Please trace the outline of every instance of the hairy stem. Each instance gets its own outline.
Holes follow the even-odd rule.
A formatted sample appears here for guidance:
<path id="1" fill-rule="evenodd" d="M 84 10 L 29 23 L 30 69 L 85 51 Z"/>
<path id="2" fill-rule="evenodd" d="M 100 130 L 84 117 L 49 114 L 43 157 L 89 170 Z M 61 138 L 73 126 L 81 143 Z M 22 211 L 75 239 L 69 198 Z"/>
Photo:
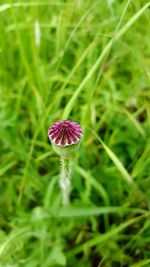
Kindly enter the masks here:
<path id="1" fill-rule="evenodd" d="M 71 168 L 72 170 L 71 165 L 72 167 L 71 159 L 67 158 L 61 157 L 61 165 L 60 182 L 60 186 L 62 194 L 62 203 L 64 206 L 69 204 L 70 202 L 71 185 Z"/>

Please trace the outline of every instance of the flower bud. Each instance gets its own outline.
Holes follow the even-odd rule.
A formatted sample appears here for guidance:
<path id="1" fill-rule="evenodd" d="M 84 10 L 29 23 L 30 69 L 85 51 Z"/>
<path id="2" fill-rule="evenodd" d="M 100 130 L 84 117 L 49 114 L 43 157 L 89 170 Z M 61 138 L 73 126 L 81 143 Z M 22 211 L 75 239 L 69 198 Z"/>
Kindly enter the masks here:
<path id="1" fill-rule="evenodd" d="M 61 120 L 63 121 L 58 121 L 53 124 L 49 129 L 48 132 L 48 136 L 52 144 L 53 148 L 56 153 L 62 157 L 68 158 L 69 157 L 75 153 L 78 149 L 83 133 L 81 128 L 80 125 L 75 122 L 67 120 Z"/>

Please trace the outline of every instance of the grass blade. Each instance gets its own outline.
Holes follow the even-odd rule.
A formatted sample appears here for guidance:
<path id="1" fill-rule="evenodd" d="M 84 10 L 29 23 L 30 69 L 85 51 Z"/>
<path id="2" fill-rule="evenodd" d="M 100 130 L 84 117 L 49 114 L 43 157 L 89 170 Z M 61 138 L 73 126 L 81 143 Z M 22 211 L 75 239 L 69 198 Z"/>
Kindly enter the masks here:
<path id="1" fill-rule="evenodd" d="M 122 163 L 114 153 L 102 140 L 94 131 L 92 131 L 97 139 L 99 140 L 106 152 L 115 165 L 118 170 L 121 174 L 124 179 L 127 183 L 132 184 L 133 181 L 132 178 L 125 168 Z"/>
<path id="2" fill-rule="evenodd" d="M 85 249 L 90 248 L 103 242 L 105 242 L 111 238 L 115 237 L 115 239 L 117 234 L 118 234 L 125 229 L 131 225 L 136 223 L 145 217 L 142 214 L 141 216 L 134 218 L 133 218 L 129 220 L 124 223 L 123 223 L 104 234 L 101 234 L 90 240 L 81 245 L 80 245 L 72 250 L 70 254 L 77 254 L 84 250 Z"/>
<path id="3" fill-rule="evenodd" d="M 91 69 L 81 83 L 70 99 L 65 108 L 63 114 L 63 119 L 67 118 L 69 115 L 78 96 L 86 84 L 95 72 L 99 66 L 102 61 L 108 53 L 110 50 L 113 44 L 114 43 L 120 39 L 127 31 L 136 21 L 142 14 L 150 5 L 150 2 L 149 2 L 141 8 L 121 29 L 116 34 L 116 36 L 112 37 L 112 38 L 105 47 L 101 54 Z"/>

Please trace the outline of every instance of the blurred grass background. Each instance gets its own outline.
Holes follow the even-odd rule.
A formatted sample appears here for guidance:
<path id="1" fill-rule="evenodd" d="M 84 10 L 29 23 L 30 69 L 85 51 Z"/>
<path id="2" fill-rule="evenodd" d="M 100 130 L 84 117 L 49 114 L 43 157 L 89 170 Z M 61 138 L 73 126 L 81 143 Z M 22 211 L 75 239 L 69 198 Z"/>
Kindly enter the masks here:
<path id="1" fill-rule="evenodd" d="M 0 129 L 0 267 L 57 267 L 62 266 L 75 267 L 128 267 L 150 266 L 150 156 L 150 49 L 149 33 L 150 25 L 150 1 L 143 0 L 105 0 L 27 1 L 7 1 L 0 0 L 0 7 Z M 58 183 L 59 175 L 59 159 L 52 149 L 47 136 L 47 129 L 54 121 L 66 118 L 79 122 L 84 130 L 84 137 L 78 154 L 74 160 L 72 186 L 71 205 L 67 208 L 62 208 Z"/>

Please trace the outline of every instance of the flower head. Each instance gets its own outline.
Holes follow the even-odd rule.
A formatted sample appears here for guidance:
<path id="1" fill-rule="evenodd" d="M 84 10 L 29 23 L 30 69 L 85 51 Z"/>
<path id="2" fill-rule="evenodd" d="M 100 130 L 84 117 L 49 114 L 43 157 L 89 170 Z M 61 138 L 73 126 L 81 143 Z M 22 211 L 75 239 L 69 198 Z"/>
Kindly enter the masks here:
<path id="1" fill-rule="evenodd" d="M 79 144 L 83 134 L 82 130 L 79 124 L 73 121 L 65 120 L 61 120 L 63 121 L 58 121 L 53 124 L 49 129 L 48 132 L 48 136 L 50 140 L 52 143 L 54 150 L 60 155 L 66 156 L 72 154 L 73 154 L 76 149 L 77 144 Z"/>
<path id="2" fill-rule="evenodd" d="M 60 146 L 66 146 L 78 143 L 82 137 L 82 130 L 80 126 L 80 125 L 75 122 L 67 120 L 63 120 L 55 123 L 49 128 L 48 133 L 49 138 L 53 144 Z"/>

